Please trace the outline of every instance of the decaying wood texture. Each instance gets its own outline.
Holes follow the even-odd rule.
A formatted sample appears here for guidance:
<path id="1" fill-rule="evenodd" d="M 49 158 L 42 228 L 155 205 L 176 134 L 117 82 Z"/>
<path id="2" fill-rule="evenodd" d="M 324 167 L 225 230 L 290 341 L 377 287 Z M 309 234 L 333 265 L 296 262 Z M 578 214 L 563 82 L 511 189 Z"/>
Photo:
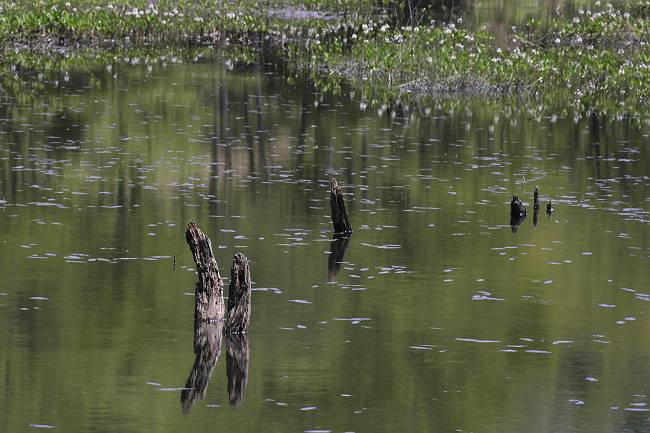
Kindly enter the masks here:
<path id="1" fill-rule="evenodd" d="M 346 210 L 341 187 L 338 184 L 335 178 L 331 178 L 330 200 L 331 210 L 331 214 L 335 233 L 340 233 L 348 235 L 352 233 L 352 230 L 348 214 Z"/>
<path id="2" fill-rule="evenodd" d="M 223 294 L 223 282 L 220 276 L 218 266 L 212 250 L 211 243 L 209 239 L 198 227 L 195 222 L 190 222 L 187 227 L 186 232 L 186 240 L 192 253 L 193 258 L 198 272 L 198 281 L 195 288 L 195 322 L 218 321 L 224 320 L 224 316 L 225 312 Z"/>
<path id="3" fill-rule="evenodd" d="M 228 381 L 227 386 L 229 398 L 229 404 L 234 407 L 239 406 L 243 400 L 247 385 L 250 353 L 248 338 L 247 334 L 227 334 L 225 338 L 227 350 L 226 357 L 226 369 Z"/>
<path id="4" fill-rule="evenodd" d="M 231 270 L 231 275 L 229 288 L 228 307 L 228 315 L 226 321 L 226 332 L 230 334 L 235 334 L 246 333 L 250 324 L 251 312 L 251 286 L 250 267 L 247 259 L 242 253 L 237 253 L 234 258 Z"/>
<path id="5" fill-rule="evenodd" d="M 223 321 L 213 323 L 203 322 L 195 322 L 194 335 L 194 345 L 195 359 L 194 364 L 181 395 L 181 403 L 184 413 L 188 414 L 192 405 L 197 399 L 204 399 L 211 376 L 220 356 L 223 336 Z"/>

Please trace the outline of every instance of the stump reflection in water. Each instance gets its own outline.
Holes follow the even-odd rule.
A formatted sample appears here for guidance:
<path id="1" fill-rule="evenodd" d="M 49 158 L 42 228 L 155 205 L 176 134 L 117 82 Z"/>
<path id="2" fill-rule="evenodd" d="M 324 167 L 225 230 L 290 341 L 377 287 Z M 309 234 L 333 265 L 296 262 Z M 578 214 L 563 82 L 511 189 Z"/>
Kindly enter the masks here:
<path id="1" fill-rule="evenodd" d="M 350 238 L 346 235 L 335 234 L 332 239 L 330 246 L 330 253 L 328 259 L 328 281 L 331 282 L 335 280 L 336 276 L 339 271 L 344 258 L 345 252 L 348 246 Z"/>
<path id="2" fill-rule="evenodd" d="M 230 406 L 235 407 L 239 406 L 243 401 L 247 385 L 250 354 L 250 350 L 248 338 L 247 334 L 227 334 L 225 338 L 227 348 L 226 361 L 227 367 L 228 387 L 229 402 Z"/>
<path id="3" fill-rule="evenodd" d="M 194 364 L 185 385 L 185 389 L 181 392 L 181 402 L 184 414 L 188 414 L 192 405 L 197 399 L 202 399 L 205 397 L 211 376 L 220 356 L 223 336 L 223 321 L 213 323 L 199 322 L 195 322 L 194 337 L 194 347 L 195 359 Z"/>
<path id="4" fill-rule="evenodd" d="M 510 221 L 510 225 L 513 233 L 516 233 L 519 227 L 527 217 L 524 214 L 523 216 L 511 215 Z"/>

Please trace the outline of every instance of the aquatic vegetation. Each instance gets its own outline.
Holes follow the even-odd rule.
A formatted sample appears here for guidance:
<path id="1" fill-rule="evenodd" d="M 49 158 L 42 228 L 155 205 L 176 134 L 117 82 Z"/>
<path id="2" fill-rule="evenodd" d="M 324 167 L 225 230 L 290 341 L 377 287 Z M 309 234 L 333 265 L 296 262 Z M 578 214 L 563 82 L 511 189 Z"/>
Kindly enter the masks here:
<path id="1" fill-rule="evenodd" d="M 313 0 L 307 3 L 290 0 L 269 0 L 262 9 L 257 3 L 244 0 L 217 4 L 204 0 L 190 2 L 165 0 L 154 3 L 138 0 L 67 2 L 59 0 L 40 0 L 36 8 L 24 1 L 0 3 L 0 41 L 8 54 L 27 48 L 31 51 L 60 51 L 66 57 L 70 49 L 115 47 L 128 48 L 212 46 L 235 67 L 245 67 L 270 61 L 285 64 L 289 76 L 309 72 L 312 78 L 324 91 L 339 91 L 342 83 L 349 83 L 372 105 L 420 102 L 434 98 L 437 105 L 463 97 L 496 101 L 504 107 L 523 106 L 533 116 L 578 117 L 592 112 L 615 117 L 647 118 L 650 111 L 650 68 L 648 1 L 639 0 L 622 9 L 597 2 L 594 9 L 578 9 L 570 16 L 558 16 L 543 28 L 533 21 L 523 29 L 513 29 L 509 43 L 501 45 L 490 32 L 469 30 L 460 23 L 439 23 L 434 21 L 416 26 L 400 26 L 391 10 L 391 2 Z"/>

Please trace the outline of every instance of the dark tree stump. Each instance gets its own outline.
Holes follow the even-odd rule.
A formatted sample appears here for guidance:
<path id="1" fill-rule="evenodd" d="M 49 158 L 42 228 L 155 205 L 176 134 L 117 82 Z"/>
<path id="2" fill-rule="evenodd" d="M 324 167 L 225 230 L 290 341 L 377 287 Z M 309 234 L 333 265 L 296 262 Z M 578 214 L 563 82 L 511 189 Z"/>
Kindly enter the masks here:
<path id="1" fill-rule="evenodd" d="M 228 382 L 227 386 L 230 406 L 236 407 L 240 405 L 243 400 L 247 385 L 250 353 L 248 338 L 247 334 L 227 334 L 226 339 L 227 350 L 226 359 L 226 366 Z"/>
<path id="2" fill-rule="evenodd" d="M 251 312 L 251 283 L 250 270 L 247 258 L 242 253 L 237 253 L 234 257 L 233 264 L 231 270 L 231 276 L 229 288 L 228 309 L 228 315 L 226 323 L 226 332 L 230 334 L 246 333 L 250 322 Z"/>
<path id="3" fill-rule="evenodd" d="M 330 202 L 331 208 L 331 214 L 335 233 L 339 233 L 348 235 L 352 233 L 352 230 L 347 211 L 346 210 L 341 187 L 338 184 L 335 178 L 331 178 Z"/>
<path id="4" fill-rule="evenodd" d="M 195 322 L 194 335 L 194 345 L 195 359 L 194 364 L 181 395 L 181 405 L 185 414 L 189 413 L 192 404 L 198 399 L 204 399 L 211 376 L 220 356 L 222 344 L 223 330 L 224 323 L 221 321 L 215 323 L 199 322 Z"/>
<path id="5" fill-rule="evenodd" d="M 193 221 L 188 224 L 186 231 L 186 240 L 192 253 L 193 258 L 198 272 L 198 281 L 195 288 L 195 322 L 218 321 L 224 320 L 223 282 L 220 276 L 218 266 L 211 247 L 211 243 L 209 239 L 198 227 Z"/>

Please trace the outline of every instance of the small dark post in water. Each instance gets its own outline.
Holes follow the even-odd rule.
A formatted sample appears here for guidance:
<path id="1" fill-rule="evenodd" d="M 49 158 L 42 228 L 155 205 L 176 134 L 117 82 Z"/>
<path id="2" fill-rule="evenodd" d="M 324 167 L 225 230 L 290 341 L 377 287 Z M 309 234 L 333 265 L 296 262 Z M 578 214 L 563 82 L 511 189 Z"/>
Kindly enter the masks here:
<path id="1" fill-rule="evenodd" d="M 539 209 L 540 208 L 536 207 L 534 209 L 533 219 L 533 223 L 536 228 L 538 221 L 538 215 Z"/>
<path id="2" fill-rule="evenodd" d="M 218 266 L 211 247 L 211 243 L 209 239 L 198 227 L 194 221 L 188 224 L 186 231 L 186 240 L 192 253 L 193 258 L 198 272 L 198 281 L 195 287 L 195 325 L 201 322 L 219 321 L 224 319 L 225 310 L 223 296 L 223 282 L 220 276 Z"/>
<path id="3" fill-rule="evenodd" d="M 520 224 L 523 222 L 527 214 L 526 209 L 523 203 L 519 199 L 517 195 L 513 195 L 511 203 L 510 216 L 510 224 L 513 233 L 516 233 Z"/>
<path id="4" fill-rule="evenodd" d="M 211 376 L 220 356 L 223 336 L 223 321 L 214 323 L 202 322 L 195 322 L 194 335 L 194 345 L 195 359 L 194 364 L 181 395 L 181 403 L 184 414 L 188 414 L 192 405 L 197 399 L 204 399 Z"/>
<path id="5" fill-rule="evenodd" d="M 511 209 L 510 211 L 511 217 L 521 217 L 526 216 L 527 212 L 526 213 L 526 208 L 522 202 L 519 199 L 517 195 L 513 195 L 511 203 Z"/>
<path id="6" fill-rule="evenodd" d="M 335 233 L 340 233 L 348 235 L 352 234 L 352 230 L 347 211 L 346 210 L 341 187 L 338 184 L 335 178 L 331 178 L 330 202 L 331 208 L 331 214 Z"/>
<path id="7" fill-rule="evenodd" d="M 534 210 L 538 210 L 540 206 L 539 197 L 539 190 L 538 186 L 536 186 L 534 192 Z"/>
<path id="8" fill-rule="evenodd" d="M 554 209 L 552 205 L 552 201 L 549 201 L 548 205 L 547 203 L 547 212 L 549 216 L 554 212 Z"/>
<path id="9" fill-rule="evenodd" d="M 239 406 L 243 400 L 247 385 L 250 354 L 248 339 L 247 334 L 227 334 L 226 337 L 227 352 L 226 357 L 226 369 L 228 382 L 227 386 L 230 406 L 235 407 Z"/>
<path id="10" fill-rule="evenodd" d="M 229 288 L 228 309 L 228 315 L 226 323 L 226 332 L 229 334 L 239 334 L 247 332 L 251 316 L 251 283 L 250 270 L 247 258 L 242 253 L 237 253 L 234 257 L 233 264 L 231 270 L 231 276 Z"/>

